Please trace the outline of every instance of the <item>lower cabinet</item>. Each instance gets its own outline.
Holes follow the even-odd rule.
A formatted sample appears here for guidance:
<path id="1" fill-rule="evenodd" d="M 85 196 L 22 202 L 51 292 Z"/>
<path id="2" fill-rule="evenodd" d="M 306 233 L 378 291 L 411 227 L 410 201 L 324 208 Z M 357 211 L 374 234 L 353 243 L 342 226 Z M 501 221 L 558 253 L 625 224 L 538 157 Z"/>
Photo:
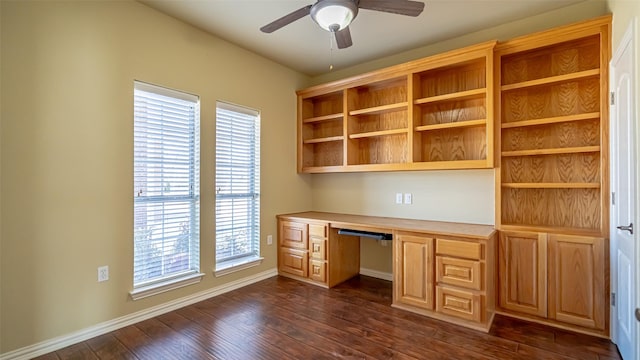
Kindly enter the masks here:
<path id="1" fill-rule="evenodd" d="M 477 329 L 488 331 L 491 324 L 494 305 L 494 253 L 495 249 L 493 237 L 486 239 L 473 239 L 446 237 L 436 235 L 398 232 L 394 238 L 394 264 L 394 306 Z"/>
<path id="2" fill-rule="evenodd" d="M 434 255 L 433 246 L 435 239 L 428 236 L 418 236 L 406 234 L 398 234 L 395 239 L 395 248 L 394 291 L 395 295 L 394 298 L 397 302 L 430 310 L 434 308 Z"/>
<path id="3" fill-rule="evenodd" d="M 337 229 L 331 229 L 327 222 L 292 218 L 278 218 L 278 271 L 280 275 L 290 277 L 326 287 L 332 287 L 358 274 L 360 266 L 359 259 L 359 239 L 352 236 L 344 236 L 337 234 Z"/>
<path id="4" fill-rule="evenodd" d="M 499 261 L 499 306 L 502 312 L 530 316 L 565 326 L 596 330 L 596 333 L 604 332 L 607 326 L 605 317 L 607 306 L 607 270 L 605 265 L 606 243 L 604 238 L 527 232 L 506 232 L 500 232 L 498 255 Z"/>

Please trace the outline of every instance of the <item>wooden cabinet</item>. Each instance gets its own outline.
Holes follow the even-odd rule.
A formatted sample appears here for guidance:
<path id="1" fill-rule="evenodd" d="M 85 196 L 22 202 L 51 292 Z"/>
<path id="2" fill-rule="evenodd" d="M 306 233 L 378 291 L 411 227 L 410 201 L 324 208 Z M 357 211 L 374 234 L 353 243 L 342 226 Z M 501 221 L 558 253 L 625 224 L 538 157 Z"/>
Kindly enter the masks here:
<path id="1" fill-rule="evenodd" d="M 397 232 L 394 241 L 394 306 L 450 321 L 473 328 L 487 331 L 491 324 L 494 306 L 494 250 L 494 237 L 484 238 L 458 238 L 432 234 Z"/>
<path id="2" fill-rule="evenodd" d="M 500 232 L 500 237 L 498 249 L 499 303 L 501 308 L 521 313 L 543 317 L 547 317 L 547 234 L 520 232 Z"/>
<path id="3" fill-rule="evenodd" d="M 394 289 L 395 293 L 394 296 L 395 301 L 401 303 L 420 308 L 431 310 L 434 306 L 434 238 L 430 236 L 414 235 L 400 233 L 396 235 L 395 243 L 394 280 L 395 284 Z"/>
<path id="4" fill-rule="evenodd" d="M 308 173 L 330 172 L 489 168 L 493 167 L 493 48 L 497 42 L 493 41 L 430 57 L 327 84 L 298 91 L 298 171 Z"/>
<path id="5" fill-rule="evenodd" d="M 497 91 L 498 115 L 500 126 L 499 146 L 500 170 L 497 174 L 497 226 L 502 230 L 528 230 L 542 232 L 553 232 L 608 237 L 608 65 L 610 54 L 609 44 L 611 16 L 601 18 L 522 37 L 499 44 L 496 48 Z"/>
<path id="6" fill-rule="evenodd" d="M 603 238 L 560 235 L 549 235 L 549 259 L 548 263 L 549 279 L 549 318 L 565 323 L 593 329 L 604 330 L 607 322 L 605 319 L 608 306 L 605 278 L 606 255 L 608 251 Z"/>
<path id="7" fill-rule="evenodd" d="M 330 229 L 328 222 L 296 217 L 283 217 L 278 217 L 278 273 L 282 275 L 309 282 L 326 287 L 332 287 L 359 273 L 359 242 L 356 238 L 338 235 L 336 229 Z"/>
<path id="8" fill-rule="evenodd" d="M 605 238 L 539 233 L 515 232 L 500 232 L 499 253 L 499 307 L 509 313 L 531 315 L 537 318 L 546 319 L 557 325 L 572 327 L 585 331 L 593 330 L 597 333 L 605 332 L 607 322 L 606 317 L 608 305 L 605 277 L 607 248 Z"/>

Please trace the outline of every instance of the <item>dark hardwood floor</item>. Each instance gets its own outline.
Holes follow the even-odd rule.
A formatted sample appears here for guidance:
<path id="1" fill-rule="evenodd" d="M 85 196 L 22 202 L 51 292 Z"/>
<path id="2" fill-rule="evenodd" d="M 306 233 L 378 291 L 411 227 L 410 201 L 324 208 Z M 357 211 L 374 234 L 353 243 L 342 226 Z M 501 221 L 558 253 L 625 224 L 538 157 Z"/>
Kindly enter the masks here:
<path id="1" fill-rule="evenodd" d="M 40 357 L 38 359 L 340 359 L 588 359 L 620 359 L 615 346 L 607 340 L 569 332 L 501 316 L 497 316 L 489 334 L 471 330 L 390 307 L 391 299 L 391 282 L 360 276 L 329 290 L 280 277 L 275 277 L 77 344 Z"/>

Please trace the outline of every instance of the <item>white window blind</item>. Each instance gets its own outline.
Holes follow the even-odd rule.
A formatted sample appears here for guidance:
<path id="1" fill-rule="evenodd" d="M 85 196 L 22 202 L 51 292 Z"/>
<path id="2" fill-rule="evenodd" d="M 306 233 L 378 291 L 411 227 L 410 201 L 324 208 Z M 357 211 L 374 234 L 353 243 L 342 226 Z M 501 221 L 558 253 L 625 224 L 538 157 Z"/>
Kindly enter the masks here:
<path id="1" fill-rule="evenodd" d="M 134 288 L 147 287 L 191 276 L 199 271 L 199 100 L 196 96 L 135 81 L 134 93 Z"/>
<path id="2" fill-rule="evenodd" d="M 221 102 L 217 102 L 216 119 L 216 264 L 239 259 L 259 256 L 260 240 L 260 117 L 257 111 Z"/>

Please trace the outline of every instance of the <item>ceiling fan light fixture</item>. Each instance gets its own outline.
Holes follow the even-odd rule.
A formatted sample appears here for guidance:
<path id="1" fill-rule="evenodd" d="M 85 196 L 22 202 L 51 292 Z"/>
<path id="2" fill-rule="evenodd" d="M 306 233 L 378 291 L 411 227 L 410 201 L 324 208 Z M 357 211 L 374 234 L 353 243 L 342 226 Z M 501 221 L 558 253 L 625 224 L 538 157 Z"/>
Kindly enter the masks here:
<path id="1" fill-rule="evenodd" d="M 313 5 L 310 11 L 310 14 L 313 20 L 323 29 L 330 32 L 336 32 L 344 29 L 351 23 L 357 14 L 358 8 L 356 4 L 351 0 L 322 0 Z"/>

